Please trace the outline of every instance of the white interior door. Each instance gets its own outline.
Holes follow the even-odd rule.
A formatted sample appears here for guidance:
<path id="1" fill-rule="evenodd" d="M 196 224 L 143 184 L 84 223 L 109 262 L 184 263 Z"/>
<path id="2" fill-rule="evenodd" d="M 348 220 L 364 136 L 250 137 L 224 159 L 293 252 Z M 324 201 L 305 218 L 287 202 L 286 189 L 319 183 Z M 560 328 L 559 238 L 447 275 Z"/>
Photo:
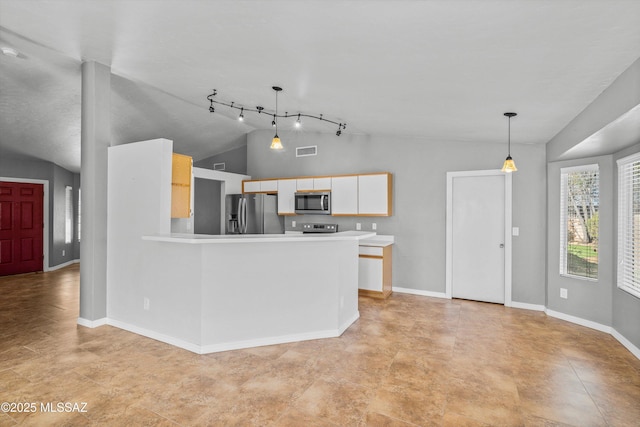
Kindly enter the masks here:
<path id="1" fill-rule="evenodd" d="M 506 208 L 507 187 L 507 174 L 491 171 L 482 171 L 475 174 L 471 173 L 451 174 L 448 178 L 448 197 L 447 228 L 448 260 L 447 283 L 449 296 L 459 298 L 498 303 L 505 303 L 506 285 L 506 269 L 506 250 L 510 251 L 510 241 L 505 230 L 510 228 L 510 212 Z M 510 300 L 510 279 L 508 296 Z"/>

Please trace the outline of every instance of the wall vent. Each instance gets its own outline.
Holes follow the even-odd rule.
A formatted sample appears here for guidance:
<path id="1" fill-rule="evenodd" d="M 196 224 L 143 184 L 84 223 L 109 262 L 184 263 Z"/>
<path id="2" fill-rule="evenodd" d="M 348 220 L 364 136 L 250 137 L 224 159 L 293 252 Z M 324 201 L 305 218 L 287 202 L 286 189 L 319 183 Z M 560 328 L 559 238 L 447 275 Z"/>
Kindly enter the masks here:
<path id="1" fill-rule="evenodd" d="M 213 170 L 217 170 L 224 171 L 225 169 L 225 163 L 223 162 L 221 163 L 214 163 L 213 166 Z"/>
<path id="2" fill-rule="evenodd" d="M 317 155 L 317 146 L 308 146 L 306 147 L 297 147 L 296 150 L 296 157 L 314 156 Z"/>

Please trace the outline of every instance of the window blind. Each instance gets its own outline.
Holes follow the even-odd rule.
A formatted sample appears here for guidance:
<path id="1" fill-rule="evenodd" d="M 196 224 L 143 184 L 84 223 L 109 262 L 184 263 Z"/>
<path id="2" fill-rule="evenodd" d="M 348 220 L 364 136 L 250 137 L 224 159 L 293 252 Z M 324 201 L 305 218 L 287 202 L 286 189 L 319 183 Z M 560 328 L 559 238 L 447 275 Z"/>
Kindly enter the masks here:
<path id="1" fill-rule="evenodd" d="M 640 298 L 640 153 L 618 160 L 618 254 L 617 287 L 635 296 Z"/>

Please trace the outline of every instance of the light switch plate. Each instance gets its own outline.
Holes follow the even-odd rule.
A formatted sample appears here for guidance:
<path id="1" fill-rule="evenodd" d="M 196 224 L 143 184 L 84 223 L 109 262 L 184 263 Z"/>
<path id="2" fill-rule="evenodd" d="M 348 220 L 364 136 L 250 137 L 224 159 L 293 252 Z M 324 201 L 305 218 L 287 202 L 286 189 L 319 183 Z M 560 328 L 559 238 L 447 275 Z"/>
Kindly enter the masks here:
<path id="1" fill-rule="evenodd" d="M 513 227 L 512 230 L 512 235 L 515 236 L 519 236 L 519 227 Z"/>
<path id="2" fill-rule="evenodd" d="M 356 223 L 356 230 L 361 230 L 361 223 Z"/>

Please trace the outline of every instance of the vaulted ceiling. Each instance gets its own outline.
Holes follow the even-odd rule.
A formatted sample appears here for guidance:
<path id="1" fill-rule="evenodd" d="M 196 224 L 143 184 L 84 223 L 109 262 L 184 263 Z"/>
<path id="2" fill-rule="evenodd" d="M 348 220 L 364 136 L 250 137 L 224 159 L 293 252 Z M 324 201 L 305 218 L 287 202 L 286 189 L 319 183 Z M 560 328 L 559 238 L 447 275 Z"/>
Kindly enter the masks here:
<path id="1" fill-rule="evenodd" d="M 275 107 L 274 84 L 284 87 L 278 98 L 279 112 L 314 114 L 347 124 L 346 133 L 452 141 L 505 142 L 506 134 L 505 110 L 519 112 L 512 122 L 512 143 L 546 144 L 640 56 L 640 0 L 510 0 L 356 1 L 131 0 L 0 0 L 0 46 L 17 49 L 19 57 L 0 55 L 0 155 L 25 156 L 46 159 L 75 172 L 80 168 L 80 63 L 93 60 L 112 67 L 112 144 L 161 137 L 173 139 L 176 151 L 202 158 L 237 146 L 251 130 L 271 127 L 270 116 L 246 115 L 246 122 L 238 122 L 238 111 L 222 107 L 210 114 L 206 97 L 215 87 L 218 99 L 253 108 L 259 104 L 272 111 Z M 306 120 L 302 132 L 336 132 L 335 126 Z M 280 121 L 285 130 L 293 121 Z"/>

